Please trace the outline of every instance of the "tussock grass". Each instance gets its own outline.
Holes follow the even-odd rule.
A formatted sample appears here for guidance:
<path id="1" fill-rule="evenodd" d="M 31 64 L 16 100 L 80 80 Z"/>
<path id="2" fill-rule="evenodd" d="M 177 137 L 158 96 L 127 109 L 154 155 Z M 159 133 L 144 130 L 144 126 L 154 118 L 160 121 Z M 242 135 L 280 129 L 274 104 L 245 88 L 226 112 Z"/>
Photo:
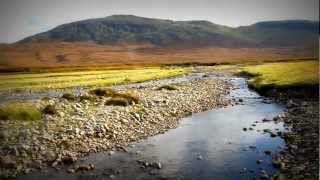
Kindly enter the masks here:
<path id="1" fill-rule="evenodd" d="M 272 63 L 268 63 L 260 65 L 250 66 L 244 67 L 240 74 L 244 74 L 253 77 L 249 81 L 249 86 L 257 90 L 261 90 L 271 88 L 294 88 L 315 86 L 319 84 L 319 61 L 303 61 L 301 62 L 290 62 Z"/>
<path id="2" fill-rule="evenodd" d="M 126 106 L 130 105 L 130 103 L 128 99 L 121 97 L 112 97 L 112 98 L 106 101 L 105 105 L 111 106 L 109 105 L 120 106 Z"/>
<path id="3" fill-rule="evenodd" d="M 62 98 L 66 99 L 70 101 L 75 101 L 76 100 L 76 96 L 74 94 L 68 93 L 66 93 L 62 95 Z"/>
<path id="4" fill-rule="evenodd" d="M 23 120 L 27 121 L 40 120 L 42 115 L 40 110 L 33 105 L 29 103 L 10 102 L 5 104 L 0 105 L 0 120 Z"/>
<path id="5" fill-rule="evenodd" d="M 134 104 L 138 104 L 140 101 L 139 96 L 132 92 L 125 92 L 123 93 L 116 93 L 108 100 L 107 100 L 105 104 L 107 105 L 111 105 L 126 106 Z"/>
<path id="6" fill-rule="evenodd" d="M 91 101 L 95 101 L 96 99 L 96 97 L 90 94 L 82 94 L 84 95 L 80 95 L 79 98 L 80 101 L 85 101 L 83 100 Z"/>
<path id="7" fill-rule="evenodd" d="M 96 89 L 91 90 L 90 89 L 89 94 L 93 94 L 97 96 L 109 96 L 109 97 L 114 95 L 115 94 L 117 93 L 112 89 L 108 88 L 109 89 L 104 89 L 98 88 Z"/>
<path id="8" fill-rule="evenodd" d="M 126 92 L 121 93 L 109 88 L 108 89 L 104 89 L 98 88 L 89 91 L 89 94 L 92 94 L 98 96 L 111 97 L 111 99 L 118 99 L 118 98 L 122 100 L 124 99 L 127 100 L 128 104 L 131 104 L 135 103 L 135 104 L 139 103 L 139 99 L 138 95 L 133 92 L 128 91 Z"/>
<path id="9" fill-rule="evenodd" d="M 169 84 L 167 85 L 163 85 L 156 89 L 159 90 L 165 89 L 168 90 L 177 90 L 178 88 L 178 87 L 174 85 Z"/>
<path id="10" fill-rule="evenodd" d="M 132 103 L 138 104 L 140 100 L 137 94 L 136 94 L 132 92 L 126 92 L 122 93 L 117 93 L 113 95 L 113 98 L 123 98 L 128 100 L 129 104 L 134 104 Z"/>
<path id="11" fill-rule="evenodd" d="M 57 113 L 57 111 L 55 107 L 56 106 L 51 105 L 47 105 L 42 111 L 44 114 L 48 114 L 53 115 Z"/>

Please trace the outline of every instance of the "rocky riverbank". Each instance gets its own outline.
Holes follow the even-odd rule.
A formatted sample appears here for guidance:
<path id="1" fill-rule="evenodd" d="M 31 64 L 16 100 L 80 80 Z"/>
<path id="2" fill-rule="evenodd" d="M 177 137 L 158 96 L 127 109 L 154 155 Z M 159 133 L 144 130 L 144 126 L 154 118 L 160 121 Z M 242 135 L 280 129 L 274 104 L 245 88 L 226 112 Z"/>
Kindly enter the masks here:
<path id="1" fill-rule="evenodd" d="M 318 91 L 314 91 L 310 92 L 310 90 L 305 91 L 303 90 L 295 91 L 297 90 L 290 90 L 283 92 L 274 91 L 268 95 L 286 105 L 287 111 L 274 119 L 276 121 L 283 121 L 290 130 L 282 135 L 286 143 L 287 147 L 280 155 L 274 158 L 273 163 L 275 166 L 279 167 L 281 173 L 286 179 L 299 180 L 310 179 L 319 180 L 319 110 Z"/>
<path id="2" fill-rule="evenodd" d="M 46 107 L 48 104 L 54 106 L 56 112 L 51 115 L 45 115 L 41 121 L 27 124 L 17 127 L 17 124 L 9 121 L 1 121 L 1 152 L 0 150 L 1 160 L 0 164 L 1 170 L 1 177 L 10 177 L 44 168 L 48 166 L 58 168 L 65 164 L 72 164 L 80 157 L 84 156 L 91 152 L 108 151 L 120 150 L 125 151 L 128 143 L 140 140 L 150 136 L 162 133 L 171 128 L 175 128 L 181 118 L 196 112 L 204 111 L 216 107 L 221 107 L 228 104 L 224 97 L 229 91 L 231 87 L 226 81 L 206 77 L 199 79 L 194 79 L 187 83 L 183 83 L 176 85 L 177 89 L 166 89 L 158 90 L 159 86 L 156 82 L 151 86 L 139 86 L 128 89 L 139 96 L 140 102 L 136 104 L 125 106 L 106 105 L 107 97 L 100 97 L 80 101 L 78 97 L 74 100 L 68 100 L 64 98 L 54 98 L 42 100 L 36 103 L 40 107 Z M 67 171 L 72 172 L 78 170 L 72 168 Z M 122 87 L 119 91 L 129 90 Z M 94 165 L 90 165 L 90 169 L 94 168 Z"/>

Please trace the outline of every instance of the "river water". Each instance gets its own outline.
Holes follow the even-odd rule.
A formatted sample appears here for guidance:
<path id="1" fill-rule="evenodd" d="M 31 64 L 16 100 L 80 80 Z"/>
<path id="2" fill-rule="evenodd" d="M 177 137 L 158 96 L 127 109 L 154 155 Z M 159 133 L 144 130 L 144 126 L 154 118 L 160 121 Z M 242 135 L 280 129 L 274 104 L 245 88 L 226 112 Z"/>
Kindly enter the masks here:
<path id="1" fill-rule="evenodd" d="M 263 129 L 269 129 L 273 131 L 284 131 L 283 123 L 273 123 L 275 122 L 262 123 L 263 118 L 271 119 L 283 111 L 283 107 L 271 101 L 260 96 L 256 93 L 248 89 L 245 78 L 228 77 L 228 80 L 236 87 L 227 98 L 243 99 L 242 104 L 207 111 L 194 114 L 181 120 L 178 128 L 170 130 L 164 134 L 161 134 L 133 144 L 128 148 L 128 152 L 115 152 L 112 156 L 105 152 L 92 154 L 85 158 L 77 162 L 77 164 L 84 164 L 93 163 L 95 166 L 95 170 L 87 172 L 78 172 L 71 175 L 64 170 L 57 170 L 49 169 L 25 175 L 18 178 L 26 180 L 43 179 L 50 179 L 54 180 L 59 179 L 126 179 L 130 180 L 137 179 L 187 179 L 194 180 L 198 179 L 209 180 L 233 180 L 250 179 L 254 178 L 259 179 L 259 174 L 261 170 L 265 170 L 268 174 L 272 174 L 277 171 L 272 165 L 272 155 L 277 153 L 284 148 L 284 142 L 280 137 L 271 138 L 268 133 L 263 133 Z M 153 162 L 160 162 L 163 167 L 160 169 L 148 167 L 142 169 L 138 160 Z M 265 149 L 272 152 L 271 156 L 264 153 Z M 243 128 L 249 128 L 244 132 Z M 250 126 L 254 130 L 249 130 Z"/>

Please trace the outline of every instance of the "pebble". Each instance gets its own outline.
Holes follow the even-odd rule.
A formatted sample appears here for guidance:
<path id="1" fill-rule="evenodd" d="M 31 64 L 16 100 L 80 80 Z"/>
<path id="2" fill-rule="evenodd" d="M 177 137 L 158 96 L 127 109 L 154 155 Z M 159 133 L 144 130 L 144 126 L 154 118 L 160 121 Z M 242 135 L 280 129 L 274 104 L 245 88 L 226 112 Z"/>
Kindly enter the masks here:
<path id="1" fill-rule="evenodd" d="M 203 158 L 200 154 L 198 157 L 197 155 L 197 160 L 203 160 Z"/>
<path id="2" fill-rule="evenodd" d="M 267 155 L 271 155 L 271 151 L 270 150 L 266 150 L 263 152 Z"/>

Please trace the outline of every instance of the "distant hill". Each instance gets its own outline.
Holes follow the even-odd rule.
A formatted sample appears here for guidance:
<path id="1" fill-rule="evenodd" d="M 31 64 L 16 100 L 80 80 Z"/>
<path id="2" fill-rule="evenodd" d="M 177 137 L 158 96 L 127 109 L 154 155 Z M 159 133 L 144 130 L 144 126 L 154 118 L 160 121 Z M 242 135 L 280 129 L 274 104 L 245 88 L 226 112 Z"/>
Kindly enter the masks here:
<path id="1" fill-rule="evenodd" d="M 261 22 L 248 26 L 233 28 L 212 23 L 208 21 L 175 21 L 140 17 L 129 15 L 114 15 L 103 18 L 85 20 L 61 25 L 49 31 L 31 36 L 19 41 L 19 43 L 36 42 L 92 42 L 105 45 L 120 44 L 150 44 L 160 46 L 195 47 L 209 46 L 214 47 L 312 47 L 318 45 L 319 26 L 319 22 L 297 20 Z"/>
<path id="2" fill-rule="evenodd" d="M 319 34 L 319 22 L 297 20 L 260 22 L 252 25 L 233 28 L 212 23 L 208 21 L 176 21 L 146 18 L 128 15 L 115 15 L 103 18 L 92 19 L 61 25 L 49 31 L 34 35 L 12 44 L 0 44 L 0 71 L 15 70 L 23 70 L 28 68 L 84 66 L 95 66 L 150 65 L 197 63 L 226 63 L 256 61 L 305 58 L 319 58 L 318 38 Z"/>

